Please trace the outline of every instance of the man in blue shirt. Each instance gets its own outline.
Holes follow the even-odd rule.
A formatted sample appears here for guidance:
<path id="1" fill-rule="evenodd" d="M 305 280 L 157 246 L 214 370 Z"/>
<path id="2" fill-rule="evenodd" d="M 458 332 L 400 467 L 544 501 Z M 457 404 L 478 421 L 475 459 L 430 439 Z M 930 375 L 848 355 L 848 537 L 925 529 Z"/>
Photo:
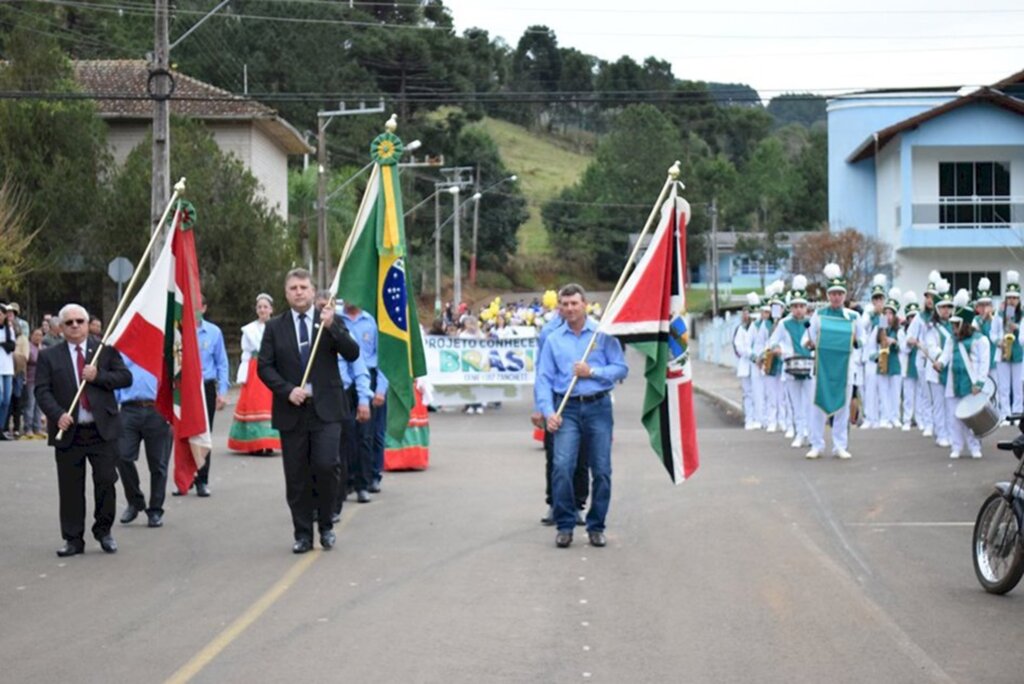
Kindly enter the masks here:
<path id="1" fill-rule="evenodd" d="M 628 373 L 621 345 L 615 338 L 597 332 L 598 324 L 587 316 L 585 291 L 578 284 L 568 284 L 559 291 L 559 307 L 566 324 L 553 330 L 545 341 L 537 367 L 535 386 L 535 401 L 546 423 L 547 431 L 554 433 L 552 484 L 557 547 L 565 548 L 571 545 L 575 523 L 575 501 L 573 477 L 581 443 L 587 445 L 587 458 L 592 477 L 592 498 L 586 521 L 590 544 L 599 547 L 606 545 L 605 522 L 611 495 L 611 444 L 613 419 L 610 393 L 615 383 L 624 379 Z M 596 334 L 594 347 L 586 361 L 581 361 L 588 346 Z M 567 392 L 568 398 L 561 416 L 555 412 Z"/>
<path id="2" fill-rule="evenodd" d="M 583 514 L 589 493 L 589 476 L 586 457 L 581 448 L 573 478 L 573 485 L 577 508 L 576 513 L 577 518 L 576 525 L 585 525 Z M 545 429 L 544 436 L 545 463 L 546 501 L 548 508 L 545 514 L 541 519 L 542 524 L 550 526 L 555 524 L 552 494 L 553 440 L 553 434 Z M 556 310 L 553 316 L 542 328 L 538 336 L 537 351 L 537 358 L 539 358 L 546 340 L 552 331 L 564 325 L 564 320 Z M 531 418 L 534 424 L 541 429 L 545 428 L 544 420 L 539 408 L 535 402 L 534 412 Z"/>
<path id="3" fill-rule="evenodd" d="M 205 294 L 202 298 L 200 313 L 204 315 L 200 319 L 197 331 L 197 335 L 204 381 L 204 388 L 210 429 L 212 433 L 215 412 L 223 409 L 226 403 L 229 384 L 228 361 L 223 334 L 220 328 L 206 320 L 207 302 Z M 197 495 L 201 497 L 210 497 L 209 476 L 212 452 L 207 457 L 204 466 L 198 471 L 194 483 Z"/>
<path id="4" fill-rule="evenodd" d="M 121 411 L 122 431 L 119 440 L 119 456 L 117 467 L 125 491 L 127 506 L 120 520 L 124 524 L 131 523 L 143 509 L 147 515 L 149 527 L 162 527 L 163 507 L 166 491 L 172 435 L 171 426 L 156 409 L 157 381 L 153 375 L 133 362 L 128 356 L 123 355 L 124 362 L 132 376 L 132 383 L 129 387 L 117 390 L 115 395 Z M 144 440 L 150 477 L 149 507 L 141 490 L 139 474 L 136 465 L 139 455 L 140 445 Z"/>
<path id="5" fill-rule="evenodd" d="M 370 452 L 372 476 L 367 486 L 367 492 L 378 493 L 380 489 L 384 464 L 385 435 L 387 422 L 387 408 L 386 399 L 388 387 L 387 379 L 378 369 L 377 345 L 378 339 L 378 326 L 373 317 L 365 311 L 351 303 L 344 302 L 343 320 L 350 333 L 360 346 L 360 355 L 369 371 L 372 391 L 370 428 L 371 432 Z"/>

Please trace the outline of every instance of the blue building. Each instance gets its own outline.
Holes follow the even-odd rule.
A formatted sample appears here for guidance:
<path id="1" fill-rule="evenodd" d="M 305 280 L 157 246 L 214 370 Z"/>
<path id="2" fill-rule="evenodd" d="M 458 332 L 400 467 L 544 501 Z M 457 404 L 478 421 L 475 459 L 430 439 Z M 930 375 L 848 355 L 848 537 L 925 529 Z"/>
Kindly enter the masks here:
<path id="1" fill-rule="evenodd" d="M 762 281 L 766 284 L 780 278 L 788 278 L 791 268 L 793 249 L 792 238 L 800 233 L 780 232 L 778 246 L 787 252 L 787 256 L 774 263 L 763 263 L 738 253 L 735 246 L 739 238 L 746 237 L 761 238 L 763 234 L 731 231 L 719 231 L 716 237 L 719 288 L 727 292 L 738 291 L 762 290 Z M 690 286 L 699 289 L 710 287 L 713 279 L 710 264 L 710 249 L 708 249 L 702 262 L 690 268 Z M 711 237 L 709 233 L 706 238 L 710 246 Z"/>
<path id="2" fill-rule="evenodd" d="M 1001 273 L 1024 262 L 1024 70 L 994 85 L 977 88 L 934 88 L 917 90 L 864 92 L 835 97 L 828 101 L 828 168 L 830 229 L 837 231 L 850 227 L 892 245 L 896 286 L 921 292 L 930 270 L 937 269 L 957 287 L 973 287 L 983 275 L 991 278 L 996 292 L 1002 291 Z"/>

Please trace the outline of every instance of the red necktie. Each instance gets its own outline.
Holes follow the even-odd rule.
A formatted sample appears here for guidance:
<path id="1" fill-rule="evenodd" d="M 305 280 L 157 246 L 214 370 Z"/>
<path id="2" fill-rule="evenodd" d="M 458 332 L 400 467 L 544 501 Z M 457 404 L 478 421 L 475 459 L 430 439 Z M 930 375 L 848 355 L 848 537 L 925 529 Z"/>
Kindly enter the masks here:
<path id="1" fill-rule="evenodd" d="M 85 365 L 85 359 L 81 345 L 76 346 L 77 352 L 77 368 L 79 380 L 81 381 Z M 91 410 L 89 401 L 84 388 L 80 398 L 80 404 L 82 408 L 87 411 Z"/>

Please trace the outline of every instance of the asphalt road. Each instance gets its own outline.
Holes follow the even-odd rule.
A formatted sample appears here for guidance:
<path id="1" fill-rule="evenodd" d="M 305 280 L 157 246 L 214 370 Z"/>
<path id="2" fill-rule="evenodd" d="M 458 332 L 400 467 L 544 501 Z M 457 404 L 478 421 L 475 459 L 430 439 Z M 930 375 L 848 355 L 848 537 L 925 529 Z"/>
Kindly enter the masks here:
<path id="1" fill-rule="evenodd" d="M 433 414 L 430 470 L 386 475 L 383 492 L 370 505 L 347 504 L 336 551 L 293 556 L 280 459 L 214 454 L 211 499 L 169 498 L 164 529 L 116 525 L 119 554 L 108 557 L 89 539 L 85 556 L 59 560 L 56 479 L 51 452 L 38 441 L 0 445 L 0 680 L 12 682 L 98 682 L 145 681 L 250 682 L 312 681 L 419 682 L 1023 682 L 1024 667 L 1015 651 L 1024 635 L 1024 586 L 1004 598 L 984 594 L 973 576 L 970 554 L 971 523 L 993 482 L 1009 476 L 1013 460 L 987 447 L 983 461 L 954 461 L 915 433 L 853 432 L 853 460 L 807 462 L 780 437 L 744 432 L 702 402 L 698 408 L 702 467 L 691 481 L 675 488 L 648 447 L 638 416 L 643 377 L 635 357 L 632 376 L 616 394 L 613 494 L 606 549 L 589 548 L 582 533 L 568 551 L 554 548 L 552 528 L 543 527 L 543 453 L 531 439 L 526 405 L 509 404 L 480 416 Z M 225 444 L 229 413 L 217 415 L 216 443 Z"/>

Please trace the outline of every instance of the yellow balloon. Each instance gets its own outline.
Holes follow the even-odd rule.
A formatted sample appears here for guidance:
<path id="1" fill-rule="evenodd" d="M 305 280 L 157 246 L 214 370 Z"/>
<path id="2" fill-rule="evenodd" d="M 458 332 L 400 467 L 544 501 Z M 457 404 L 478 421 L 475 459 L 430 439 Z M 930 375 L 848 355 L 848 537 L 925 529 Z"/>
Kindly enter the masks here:
<path id="1" fill-rule="evenodd" d="M 542 303 L 544 307 L 548 309 L 552 309 L 557 306 L 558 302 L 557 292 L 554 290 L 546 290 L 542 298 Z"/>

